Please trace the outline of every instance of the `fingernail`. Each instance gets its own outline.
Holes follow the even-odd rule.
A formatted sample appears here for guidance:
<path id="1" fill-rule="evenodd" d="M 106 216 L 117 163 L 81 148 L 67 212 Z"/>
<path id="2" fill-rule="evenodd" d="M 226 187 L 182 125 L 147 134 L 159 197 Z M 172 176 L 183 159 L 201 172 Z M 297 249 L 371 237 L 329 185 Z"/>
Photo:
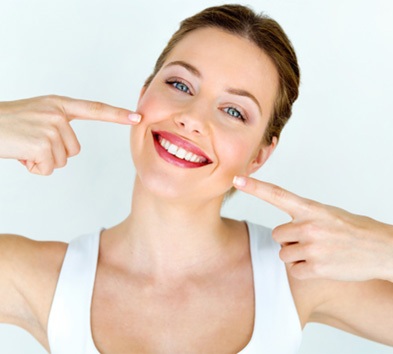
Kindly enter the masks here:
<path id="1" fill-rule="evenodd" d="M 246 184 L 246 179 L 243 177 L 241 177 L 235 176 L 233 180 L 233 184 L 236 186 L 240 187 L 244 187 Z"/>
<path id="2" fill-rule="evenodd" d="M 137 113 L 130 113 L 128 117 L 131 122 L 135 123 L 139 123 L 141 120 L 141 115 Z"/>

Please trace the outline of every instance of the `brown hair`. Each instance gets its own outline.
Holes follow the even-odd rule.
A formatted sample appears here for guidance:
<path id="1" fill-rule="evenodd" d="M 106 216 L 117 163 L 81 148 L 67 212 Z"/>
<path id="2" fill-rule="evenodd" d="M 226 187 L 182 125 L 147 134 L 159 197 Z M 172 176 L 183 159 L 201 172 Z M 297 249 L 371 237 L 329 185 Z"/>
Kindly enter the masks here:
<path id="1" fill-rule="evenodd" d="M 300 72 L 295 52 L 290 41 L 281 27 L 276 21 L 263 14 L 257 14 L 248 7 L 241 5 L 222 5 L 208 8 L 182 21 L 179 28 L 173 35 L 157 60 L 153 72 L 147 79 L 144 86 L 148 86 L 157 73 L 162 67 L 169 54 L 180 40 L 181 40 L 189 33 L 197 29 L 209 27 L 221 29 L 229 33 L 248 39 L 262 50 L 271 58 L 275 65 L 279 76 L 279 91 L 276 98 L 274 109 L 266 130 L 263 143 L 270 145 L 274 136 L 279 138 L 281 131 L 291 116 L 292 110 L 292 105 L 298 96 L 300 79 Z"/>

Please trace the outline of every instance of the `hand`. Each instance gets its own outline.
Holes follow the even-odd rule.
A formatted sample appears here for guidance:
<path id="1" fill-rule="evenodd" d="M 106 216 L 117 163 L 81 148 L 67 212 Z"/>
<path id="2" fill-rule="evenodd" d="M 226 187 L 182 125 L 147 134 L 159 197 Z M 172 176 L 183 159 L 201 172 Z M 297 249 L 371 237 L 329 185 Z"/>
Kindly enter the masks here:
<path id="1" fill-rule="evenodd" d="M 380 279 L 393 281 L 393 226 L 379 222 L 367 217 L 352 214 L 344 210 L 300 197 L 277 186 L 246 177 L 236 177 L 233 182 L 236 188 L 259 198 L 277 207 L 291 216 L 293 221 L 277 227 L 273 230 L 273 239 L 282 245 L 280 257 L 288 266 L 290 274 L 298 279 L 317 278 L 351 281 L 362 281 L 372 279 Z"/>
<path id="2" fill-rule="evenodd" d="M 107 105 L 103 103 L 80 100 L 57 96 L 45 96 L 9 102 L 0 102 L 0 158 L 16 159 L 23 163 L 31 173 L 42 175 L 50 175 L 55 168 L 65 167 L 68 158 L 77 155 L 80 150 L 80 145 L 70 123 L 72 119 L 98 120 L 129 125 L 138 123 L 141 116 L 128 110 Z"/>

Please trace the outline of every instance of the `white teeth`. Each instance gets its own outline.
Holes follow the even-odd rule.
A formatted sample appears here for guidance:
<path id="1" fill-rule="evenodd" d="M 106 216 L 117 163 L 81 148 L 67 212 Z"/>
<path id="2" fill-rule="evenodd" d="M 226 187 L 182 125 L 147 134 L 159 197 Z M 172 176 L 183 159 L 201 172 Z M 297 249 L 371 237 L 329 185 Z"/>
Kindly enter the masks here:
<path id="1" fill-rule="evenodd" d="M 178 148 L 176 145 L 172 144 L 171 143 L 167 151 L 171 154 L 176 155 Z"/>
<path id="2" fill-rule="evenodd" d="M 199 163 L 206 162 L 205 158 L 192 153 L 171 143 L 167 140 L 159 136 L 158 139 L 159 144 L 166 150 L 171 154 L 174 155 L 180 159 L 184 159 L 187 161 Z"/>
<path id="3" fill-rule="evenodd" d="M 164 147 L 167 151 L 169 149 L 170 145 L 171 145 L 169 141 L 163 139 L 164 145 Z"/>
<path id="4" fill-rule="evenodd" d="M 193 154 L 191 152 L 187 152 L 186 156 L 184 158 L 185 160 L 190 161 L 191 158 Z"/>
<path id="5" fill-rule="evenodd" d="M 190 160 L 192 162 L 197 162 L 198 157 L 194 155 L 193 155 Z"/>
<path id="6" fill-rule="evenodd" d="M 187 153 L 187 151 L 181 148 L 179 148 L 175 156 L 181 159 L 184 159 Z"/>

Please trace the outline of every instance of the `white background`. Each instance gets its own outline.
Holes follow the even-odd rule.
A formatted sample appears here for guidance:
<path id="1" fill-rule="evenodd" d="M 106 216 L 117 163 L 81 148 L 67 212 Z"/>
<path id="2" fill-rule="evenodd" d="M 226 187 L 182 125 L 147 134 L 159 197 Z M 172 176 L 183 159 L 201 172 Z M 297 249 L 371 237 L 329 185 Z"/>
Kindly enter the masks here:
<path id="1" fill-rule="evenodd" d="M 297 51 L 302 71 L 301 94 L 278 148 L 272 158 L 256 176 L 275 183 L 301 195 L 392 223 L 393 169 L 392 159 L 393 105 L 393 3 L 389 0 L 349 1 L 334 0 L 329 1 L 249 0 L 248 4 L 258 11 L 264 11 L 279 22 L 287 32 Z M 168 0 L 164 1 L 0 0 L 0 100 L 10 100 L 52 93 L 74 97 L 101 101 L 118 106 L 134 109 L 140 88 L 152 69 L 156 58 L 181 19 L 211 5 L 224 3 L 220 1 Z M 25 235 L 35 239 L 68 241 L 79 234 L 95 230 L 101 226 L 108 227 L 122 220 L 128 214 L 134 174 L 129 151 L 129 127 L 105 123 L 76 121 L 72 123 L 82 146 L 81 154 L 71 159 L 66 168 L 56 171 L 50 178 L 30 175 L 17 161 L 0 160 L 0 231 Z M 393 353 L 393 349 L 321 325 L 308 325 L 300 354 L 363 353 L 373 354 Z M 248 219 L 272 227 L 289 219 L 285 214 L 254 198 L 238 193 L 224 208 L 225 214 L 241 219 Z M 29 334 L 8 325 L 0 325 L 0 352 L 8 354 L 21 353 L 41 354 L 45 353 Z"/>

